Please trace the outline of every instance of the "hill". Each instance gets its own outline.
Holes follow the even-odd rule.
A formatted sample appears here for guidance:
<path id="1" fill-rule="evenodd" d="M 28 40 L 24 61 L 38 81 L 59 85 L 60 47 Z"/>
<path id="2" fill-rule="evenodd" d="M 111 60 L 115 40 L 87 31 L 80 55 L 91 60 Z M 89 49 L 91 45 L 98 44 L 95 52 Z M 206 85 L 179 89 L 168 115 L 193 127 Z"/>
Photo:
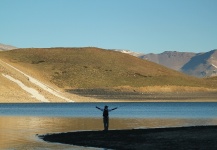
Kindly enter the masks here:
<path id="1" fill-rule="evenodd" d="M 2 52 L 1 57 L 9 59 L 13 62 L 21 65 L 27 67 L 29 71 L 33 70 L 41 73 L 42 77 L 46 78 L 51 82 L 62 88 L 98 88 L 107 87 L 130 86 L 134 87 L 153 86 L 171 85 L 180 86 L 201 86 L 200 80 L 192 77 L 187 76 L 176 71 L 171 70 L 151 62 L 144 60 L 125 54 L 118 52 L 111 51 L 95 48 L 89 47 L 91 48 L 56 48 L 34 49 L 19 49 L 11 51 Z"/>
<path id="2" fill-rule="evenodd" d="M 150 93 L 157 92 L 190 92 L 211 91 L 216 90 L 217 84 L 211 80 L 200 79 L 188 76 L 177 71 L 172 70 L 152 62 L 145 60 L 126 54 L 120 52 L 91 47 L 87 47 L 85 48 L 40 48 L 18 49 L 10 51 L 4 51 L 0 52 L 0 58 L 26 73 L 49 85 L 68 91 L 69 90 L 86 89 L 92 91 L 95 89 L 104 89 L 124 92 L 146 92 Z M 105 92 L 104 90 L 99 92 Z"/>

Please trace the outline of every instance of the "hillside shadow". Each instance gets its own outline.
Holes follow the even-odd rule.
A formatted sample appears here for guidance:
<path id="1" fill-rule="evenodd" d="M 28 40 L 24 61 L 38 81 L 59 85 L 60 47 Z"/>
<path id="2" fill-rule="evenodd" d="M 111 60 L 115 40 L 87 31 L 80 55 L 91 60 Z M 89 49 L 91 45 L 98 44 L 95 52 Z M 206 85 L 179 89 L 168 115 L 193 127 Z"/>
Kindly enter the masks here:
<path id="1" fill-rule="evenodd" d="M 147 99 L 147 96 L 149 96 L 152 94 L 146 94 L 138 92 L 134 91 L 136 92 L 124 92 L 120 91 L 116 90 L 118 91 L 113 91 L 105 89 L 98 88 L 96 89 L 75 89 L 67 90 L 67 92 L 74 94 L 75 94 L 87 97 L 91 97 L 99 99 L 122 99 L 131 100 L 135 99 L 138 100 Z"/>
<path id="2" fill-rule="evenodd" d="M 202 99 L 209 99 L 215 97 L 216 97 L 217 93 L 210 92 L 204 93 L 199 92 L 191 93 L 192 92 L 188 93 L 176 92 L 171 92 L 167 93 L 163 92 L 153 93 L 144 93 L 136 91 L 129 92 L 116 90 L 110 90 L 101 88 L 98 88 L 94 89 L 69 89 L 65 91 L 70 93 L 86 97 L 90 97 L 98 99 L 111 100 L 137 100 L 141 101 L 150 100 L 183 100 Z"/>

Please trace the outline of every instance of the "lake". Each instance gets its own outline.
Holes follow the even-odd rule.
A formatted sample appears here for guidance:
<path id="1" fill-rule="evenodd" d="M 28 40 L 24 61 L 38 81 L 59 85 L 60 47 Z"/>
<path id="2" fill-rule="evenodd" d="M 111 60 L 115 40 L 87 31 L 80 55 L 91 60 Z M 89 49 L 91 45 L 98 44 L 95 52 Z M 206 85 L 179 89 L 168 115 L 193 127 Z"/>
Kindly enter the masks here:
<path id="1" fill-rule="evenodd" d="M 44 149 L 48 150 L 59 149 L 70 150 L 68 149 L 85 150 L 98 149 L 96 148 L 90 148 L 54 143 L 48 143 L 41 140 L 36 136 L 37 134 L 41 135 L 42 134 L 74 131 L 87 130 L 103 130 L 102 116 L 102 112 L 94 107 L 98 106 L 102 108 L 106 105 L 108 105 L 110 109 L 118 106 L 118 109 L 110 112 L 110 130 L 119 129 L 148 128 L 171 127 L 187 126 L 206 125 L 217 125 L 217 103 L 177 103 L 171 102 L 173 103 L 45 103 L 23 104 L 0 104 L 0 149 L 13 150 L 39 150 Z"/>

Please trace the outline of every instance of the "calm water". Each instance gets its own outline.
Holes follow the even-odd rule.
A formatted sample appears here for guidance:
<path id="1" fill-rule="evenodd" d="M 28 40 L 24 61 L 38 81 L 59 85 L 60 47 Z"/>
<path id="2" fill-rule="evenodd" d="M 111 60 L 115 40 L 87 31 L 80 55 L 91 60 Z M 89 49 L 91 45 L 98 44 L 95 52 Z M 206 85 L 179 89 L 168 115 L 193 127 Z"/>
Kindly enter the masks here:
<path id="1" fill-rule="evenodd" d="M 117 110 L 110 112 L 110 129 L 121 129 L 144 128 L 149 128 L 179 126 L 209 125 L 217 125 L 217 103 L 63 103 L 54 104 L 48 103 L 43 103 L 41 104 L 0 104 L 0 149 L 13 150 L 37 150 L 44 149 L 48 150 L 55 149 L 63 149 L 67 150 L 72 149 L 82 150 L 97 149 L 95 148 L 87 148 L 74 146 L 55 143 L 47 143 L 37 138 L 36 134 L 41 134 L 61 132 L 65 132 L 83 130 L 103 130 L 102 117 L 102 112 L 96 109 L 95 106 L 103 108 L 107 104 L 109 108 L 118 107 Z"/>

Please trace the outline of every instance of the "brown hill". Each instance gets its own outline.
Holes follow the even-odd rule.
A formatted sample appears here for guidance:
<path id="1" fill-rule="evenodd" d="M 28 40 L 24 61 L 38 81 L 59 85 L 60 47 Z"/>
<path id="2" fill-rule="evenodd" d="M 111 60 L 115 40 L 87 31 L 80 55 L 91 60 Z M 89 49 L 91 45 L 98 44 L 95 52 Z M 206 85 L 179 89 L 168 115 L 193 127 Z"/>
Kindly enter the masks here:
<path id="1" fill-rule="evenodd" d="M 160 86 L 175 86 L 198 87 L 210 87 L 207 81 L 187 76 L 183 74 L 178 72 L 148 61 L 140 59 L 136 57 L 125 54 L 118 52 L 100 49 L 101 48 L 86 47 L 88 48 L 43 48 L 37 49 L 33 48 L 27 49 L 20 49 L 9 51 L 1 52 L 0 58 L 7 59 L 19 66 L 27 72 L 35 76 L 39 76 L 45 80 L 50 82 L 60 87 L 65 89 L 88 88 L 100 88 L 131 87 Z"/>

